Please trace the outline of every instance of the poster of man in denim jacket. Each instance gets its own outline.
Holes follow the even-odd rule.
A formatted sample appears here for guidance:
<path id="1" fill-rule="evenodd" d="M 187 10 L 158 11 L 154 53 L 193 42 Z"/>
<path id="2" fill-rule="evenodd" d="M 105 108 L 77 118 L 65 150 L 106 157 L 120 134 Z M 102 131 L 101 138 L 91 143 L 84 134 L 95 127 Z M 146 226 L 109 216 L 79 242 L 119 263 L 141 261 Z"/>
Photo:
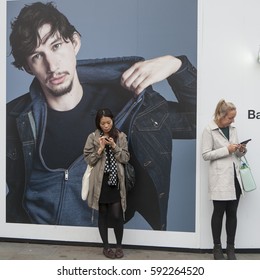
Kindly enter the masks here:
<path id="1" fill-rule="evenodd" d="M 16 33 L 11 31 L 11 26 L 7 26 L 7 100 L 6 169 L 7 189 L 5 218 L 7 223 L 25 223 L 91 227 L 97 225 L 97 217 L 81 198 L 81 179 L 86 167 L 82 153 L 87 135 L 94 130 L 94 116 L 100 107 L 110 107 L 116 117 L 117 127 L 127 134 L 132 163 L 136 171 L 136 186 L 127 196 L 126 228 L 195 232 L 195 194 L 196 112 L 197 90 L 196 81 L 197 3 L 189 0 L 161 1 L 138 0 L 130 1 L 111 0 L 107 1 L 57 0 L 54 5 L 66 17 L 76 33 L 76 38 L 64 37 L 62 41 L 57 40 L 50 45 L 51 54 L 46 48 L 49 38 L 42 37 L 28 52 L 25 62 L 18 59 L 19 55 L 13 50 L 22 51 L 23 46 Z M 71 75 L 70 71 L 51 69 L 56 53 L 62 45 L 66 44 L 70 39 L 73 52 L 59 60 L 59 66 L 68 63 L 68 69 L 74 69 L 79 83 L 71 83 L 64 92 L 54 91 L 52 96 L 47 96 L 43 85 L 49 83 L 56 87 Z M 7 23 L 14 22 L 23 7 L 32 5 L 27 1 L 9 1 L 7 5 Z M 58 73 L 43 79 L 42 69 L 38 66 L 42 59 L 49 68 L 47 72 Z M 79 99 L 70 98 L 70 89 L 78 85 Z M 62 106 L 57 100 L 66 96 L 69 106 Z M 47 21 L 42 21 L 37 27 L 40 35 Z M 30 20 L 32 25 L 39 16 L 33 13 Z M 16 21 L 17 25 L 28 24 Z"/>

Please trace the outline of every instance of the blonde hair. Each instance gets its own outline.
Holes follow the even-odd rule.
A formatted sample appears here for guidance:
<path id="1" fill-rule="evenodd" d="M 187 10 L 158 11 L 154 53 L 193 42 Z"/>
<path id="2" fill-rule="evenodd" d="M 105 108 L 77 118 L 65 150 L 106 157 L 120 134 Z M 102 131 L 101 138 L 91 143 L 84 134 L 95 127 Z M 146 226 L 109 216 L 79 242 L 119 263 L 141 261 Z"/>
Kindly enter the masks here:
<path id="1" fill-rule="evenodd" d="M 236 106 L 231 102 L 227 102 L 223 99 L 221 99 L 218 103 L 215 110 L 214 116 L 214 120 L 217 124 L 221 118 L 225 117 L 228 113 L 229 112 L 233 110 L 236 110 Z"/>

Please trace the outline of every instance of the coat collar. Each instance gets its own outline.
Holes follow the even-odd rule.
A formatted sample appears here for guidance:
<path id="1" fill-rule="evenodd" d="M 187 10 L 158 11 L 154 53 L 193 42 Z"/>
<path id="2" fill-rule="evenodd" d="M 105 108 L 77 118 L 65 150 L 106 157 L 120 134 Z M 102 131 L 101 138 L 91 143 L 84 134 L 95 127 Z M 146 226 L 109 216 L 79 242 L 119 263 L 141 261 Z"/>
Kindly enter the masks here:
<path id="1" fill-rule="evenodd" d="M 209 128 L 212 130 L 218 130 L 219 128 L 215 121 L 213 119 L 209 124 Z M 230 126 L 231 128 L 235 128 L 235 124 L 234 126 L 233 122 Z"/>

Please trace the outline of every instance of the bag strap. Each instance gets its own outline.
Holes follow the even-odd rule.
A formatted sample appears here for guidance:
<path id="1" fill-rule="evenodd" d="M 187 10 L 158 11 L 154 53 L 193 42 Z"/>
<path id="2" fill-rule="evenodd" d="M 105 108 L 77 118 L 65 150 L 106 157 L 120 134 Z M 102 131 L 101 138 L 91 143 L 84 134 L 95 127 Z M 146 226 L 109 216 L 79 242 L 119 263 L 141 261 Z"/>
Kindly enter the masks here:
<path id="1" fill-rule="evenodd" d="M 243 157 L 240 157 L 240 161 L 244 164 L 246 164 L 249 168 L 249 165 L 247 160 L 245 156 L 241 156 Z"/>

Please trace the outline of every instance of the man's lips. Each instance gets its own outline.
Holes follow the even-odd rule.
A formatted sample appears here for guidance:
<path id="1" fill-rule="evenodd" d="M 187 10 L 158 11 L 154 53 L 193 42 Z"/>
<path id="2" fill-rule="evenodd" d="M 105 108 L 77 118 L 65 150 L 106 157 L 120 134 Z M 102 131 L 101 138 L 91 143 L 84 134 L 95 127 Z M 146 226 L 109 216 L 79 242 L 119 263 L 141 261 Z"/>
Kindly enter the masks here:
<path id="1" fill-rule="evenodd" d="M 53 77 L 52 75 L 52 77 L 48 79 L 48 82 L 54 85 L 57 85 L 63 83 L 66 77 L 66 73 L 58 75 L 57 75 Z"/>

